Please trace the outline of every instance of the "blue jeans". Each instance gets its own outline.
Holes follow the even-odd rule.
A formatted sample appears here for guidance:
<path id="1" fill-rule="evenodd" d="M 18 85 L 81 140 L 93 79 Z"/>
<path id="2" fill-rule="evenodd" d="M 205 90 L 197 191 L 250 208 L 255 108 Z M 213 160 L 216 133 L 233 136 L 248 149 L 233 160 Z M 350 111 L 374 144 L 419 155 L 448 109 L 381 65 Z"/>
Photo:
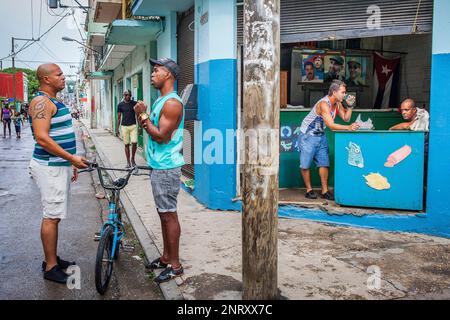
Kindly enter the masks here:
<path id="1" fill-rule="evenodd" d="M 317 167 L 329 167 L 329 149 L 327 140 L 325 135 L 316 136 L 301 133 L 299 137 L 300 161 L 300 169 L 309 169 L 313 160 Z"/>

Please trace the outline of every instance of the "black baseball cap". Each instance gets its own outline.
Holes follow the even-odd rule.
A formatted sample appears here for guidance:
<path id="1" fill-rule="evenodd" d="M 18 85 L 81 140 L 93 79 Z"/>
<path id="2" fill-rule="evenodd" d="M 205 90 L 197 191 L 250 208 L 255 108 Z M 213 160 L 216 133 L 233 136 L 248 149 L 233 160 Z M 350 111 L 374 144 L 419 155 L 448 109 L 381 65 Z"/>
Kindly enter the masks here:
<path id="1" fill-rule="evenodd" d="M 152 66 L 157 65 L 163 66 L 165 67 L 171 72 L 175 79 L 177 79 L 178 76 L 180 71 L 180 68 L 176 62 L 169 58 L 161 58 L 159 59 L 150 59 L 149 61 Z"/>

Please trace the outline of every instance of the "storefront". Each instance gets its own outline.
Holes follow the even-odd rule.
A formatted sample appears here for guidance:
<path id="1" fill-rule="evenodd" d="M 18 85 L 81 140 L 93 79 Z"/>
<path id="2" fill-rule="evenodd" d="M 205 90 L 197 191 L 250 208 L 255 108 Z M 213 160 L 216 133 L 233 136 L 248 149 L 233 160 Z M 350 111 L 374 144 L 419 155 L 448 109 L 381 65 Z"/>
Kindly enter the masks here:
<path id="1" fill-rule="evenodd" d="M 281 94 L 283 100 L 280 117 L 280 203 L 283 203 L 283 191 L 291 191 L 296 197 L 303 194 L 298 164 L 299 155 L 295 143 L 299 125 L 311 107 L 319 98 L 325 95 L 329 85 L 324 79 L 333 60 L 337 61 L 344 80 L 349 83 L 348 90 L 356 95 L 357 101 L 352 122 L 360 115 L 362 121 L 371 120 L 375 130 L 355 133 L 352 137 L 339 133 L 327 132 L 332 166 L 329 182 L 335 189 L 336 200 L 349 203 L 339 209 L 342 214 L 331 214 L 323 210 L 286 206 L 279 206 L 279 217 L 298 218 L 394 231 L 410 231 L 449 236 L 450 227 L 447 201 L 448 185 L 448 166 L 450 162 L 446 78 L 449 72 L 448 18 L 450 9 L 448 0 L 357 1 L 353 0 L 337 1 L 281 0 L 281 68 L 283 83 Z M 195 129 L 194 150 L 195 181 L 193 195 L 208 208 L 224 210 L 240 210 L 240 157 L 242 143 L 232 134 L 242 127 L 242 80 L 242 41 L 243 1 L 215 0 L 181 0 L 174 2 L 149 0 L 134 2 L 132 13 L 142 15 L 163 15 L 158 8 L 164 7 L 166 17 L 178 14 L 181 19 L 171 19 L 162 35 L 157 37 L 157 52 L 149 52 L 149 56 L 178 58 L 179 63 L 184 64 L 183 42 L 189 29 L 194 30 L 194 83 L 198 88 L 197 100 L 198 112 L 193 124 Z M 365 175 L 372 185 L 380 188 L 380 181 L 372 181 L 369 173 L 379 173 L 388 179 L 393 191 L 398 192 L 397 186 L 415 185 L 406 196 L 420 201 L 420 172 L 411 168 L 419 165 L 424 151 L 417 146 L 424 137 L 424 133 L 399 132 L 395 133 L 387 131 L 389 127 L 401 121 L 401 116 L 396 110 L 400 101 L 407 97 L 413 98 L 419 106 L 430 111 L 428 173 L 423 173 L 427 180 L 426 200 L 411 212 L 397 210 L 384 212 L 382 208 L 397 206 L 384 202 L 378 207 L 373 204 L 351 202 L 341 192 L 350 189 L 357 195 L 360 188 L 367 187 Z M 351 141 L 361 147 L 364 158 L 364 168 L 349 166 L 347 149 Z M 392 167 L 383 166 L 389 156 L 408 142 L 412 151 L 406 160 Z M 321 55 L 321 61 L 317 61 L 319 73 L 308 79 L 304 61 L 315 60 L 316 55 Z M 358 185 L 346 183 L 340 188 L 341 178 L 348 175 L 358 177 Z M 361 216 L 349 211 L 349 205 L 377 207 L 373 210 L 361 209 Z M 180 16 L 194 5 L 194 23 Z M 385 68 L 375 74 L 377 57 L 382 57 Z M 417 179 L 411 182 L 405 179 L 407 167 Z M 375 81 L 383 72 L 391 81 Z M 313 185 L 319 186 L 317 173 L 313 172 Z M 396 193 L 384 198 L 400 198 L 405 193 Z M 366 189 L 380 195 L 387 190 Z M 228 32 L 235 27 L 237 32 Z M 343 172 L 338 177 L 336 171 Z"/>
<path id="2" fill-rule="evenodd" d="M 383 138 L 390 134 L 389 127 L 404 121 L 397 109 L 401 101 L 407 98 L 414 99 L 417 106 L 429 111 L 430 99 L 431 51 L 433 1 L 338 1 L 305 1 L 281 0 L 281 56 L 280 71 L 287 74 L 287 86 L 281 86 L 281 96 L 287 95 L 287 104 L 282 103 L 280 118 L 280 161 L 279 176 L 280 200 L 291 203 L 306 203 L 303 180 L 300 175 L 298 139 L 301 122 L 318 100 L 327 95 L 331 81 L 336 78 L 347 83 L 347 92 L 356 96 L 356 104 L 351 121 L 371 121 L 372 131 L 384 133 Z M 394 209 L 423 210 L 423 192 L 416 192 L 415 205 L 404 205 L 404 200 L 400 196 L 397 202 L 369 201 L 357 203 L 341 196 L 342 192 L 335 190 L 339 204 Z M 327 130 L 330 153 L 330 165 L 329 184 L 331 188 L 337 188 L 336 179 L 347 174 L 347 168 L 341 164 L 337 168 L 336 155 L 348 155 L 347 145 L 336 148 L 334 132 Z M 387 156 L 404 145 L 376 145 L 376 138 L 364 144 L 366 154 L 370 154 L 367 149 L 376 149 Z M 237 24 L 238 52 L 243 41 L 242 34 L 243 6 L 237 6 Z M 358 176 L 368 189 L 363 176 L 377 170 L 383 171 L 383 166 L 367 166 Z M 317 168 L 313 166 L 311 174 L 313 187 L 321 187 Z M 424 149 L 414 149 L 412 153 L 420 159 L 424 158 Z M 422 175 L 416 181 L 415 189 L 424 190 Z M 400 188 L 409 182 L 394 180 Z M 349 141 L 358 140 L 361 135 L 356 134 Z M 345 123 L 337 118 L 336 123 Z M 370 193 L 373 189 L 361 190 Z M 372 163 L 368 157 L 365 163 Z"/>

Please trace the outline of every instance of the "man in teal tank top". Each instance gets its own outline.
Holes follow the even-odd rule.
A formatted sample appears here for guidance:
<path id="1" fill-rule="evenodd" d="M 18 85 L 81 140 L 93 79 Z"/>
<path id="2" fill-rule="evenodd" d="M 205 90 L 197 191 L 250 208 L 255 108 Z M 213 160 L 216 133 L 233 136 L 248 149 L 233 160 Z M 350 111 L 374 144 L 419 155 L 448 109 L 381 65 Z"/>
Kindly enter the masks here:
<path id="1" fill-rule="evenodd" d="M 38 67 L 37 76 L 40 84 L 38 94 L 31 102 L 29 110 L 29 118 L 33 135 L 36 142 L 30 163 L 30 171 L 33 178 L 40 190 L 43 210 L 43 218 L 41 228 L 41 237 L 45 258 L 42 264 L 45 279 L 64 284 L 67 282 L 68 276 L 63 270 L 76 263 L 63 260 L 57 255 L 58 227 L 60 220 L 66 217 L 69 205 L 70 182 L 77 181 L 77 169 L 86 168 L 86 159 L 76 155 L 76 141 L 70 111 L 64 104 L 56 99 L 56 94 L 65 88 L 65 78 L 59 66 L 55 64 L 45 64 Z"/>
<path id="2" fill-rule="evenodd" d="M 146 113 L 148 107 L 140 100 L 134 108 L 138 116 L 138 120 L 149 136 L 147 150 L 148 165 L 153 168 L 150 179 L 156 207 L 160 218 L 164 244 L 163 255 L 151 262 L 149 266 L 152 269 L 165 268 L 154 280 L 159 283 L 172 279 L 183 274 L 183 268 L 179 260 L 179 242 L 181 230 L 177 214 L 177 198 L 180 188 L 181 167 L 185 164 L 182 153 L 184 120 L 184 109 L 181 99 L 174 90 L 174 85 L 179 73 L 179 67 L 173 60 L 166 58 L 157 60 L 149 59 L 153 69 L 151 77 L 151 84 L 160 91 L 160 96 L 154 103 L 150 111 L 150 115 Z"/>

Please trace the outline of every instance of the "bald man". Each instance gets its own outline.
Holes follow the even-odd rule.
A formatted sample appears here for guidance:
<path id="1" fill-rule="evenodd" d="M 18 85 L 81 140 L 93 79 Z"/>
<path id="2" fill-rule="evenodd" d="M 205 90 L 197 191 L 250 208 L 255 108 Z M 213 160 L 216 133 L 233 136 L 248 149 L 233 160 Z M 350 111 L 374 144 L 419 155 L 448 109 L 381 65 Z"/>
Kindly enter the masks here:
<path id="1" fill-rule="evenodd" d="M 86 159 L 76 155 L 76 141 L 70 111 L 65 105 L 56 98 L 57 93 L 65 88 L 65 78 L 59 66 L 55 64 L 44 64 L 37 67 L 37 77 L 39 81 L 39 90 L 36 96 L 31 102 L 29 109 L 29 117 L 35 145 L 30 165 L 31 174 L 40 190 L 43 210 L 43 218 L 41 226 L 41 237 L 45 259 L 42 264 L 45 279 L 59 283 L 67 283 L 68 276 L 63 270 L 76 263 L 63 260 L 57 255 L 58 227 L 60 220 L 66 218 L 69 205 L 70 182 L 77 181 L 77 168 L 87 168 Z"/>
<path id="2" fill-rule="evenodd" d="M 404 100 L 401 104 L 400 109 L 402 116 L 406 122 L 402 122 L 390 128 L 390 130 L 401 130 L 424 131 L 429 131 L 429 113 L 425 109 L 417 108 L 414 100 L 409 98 Z"/>

